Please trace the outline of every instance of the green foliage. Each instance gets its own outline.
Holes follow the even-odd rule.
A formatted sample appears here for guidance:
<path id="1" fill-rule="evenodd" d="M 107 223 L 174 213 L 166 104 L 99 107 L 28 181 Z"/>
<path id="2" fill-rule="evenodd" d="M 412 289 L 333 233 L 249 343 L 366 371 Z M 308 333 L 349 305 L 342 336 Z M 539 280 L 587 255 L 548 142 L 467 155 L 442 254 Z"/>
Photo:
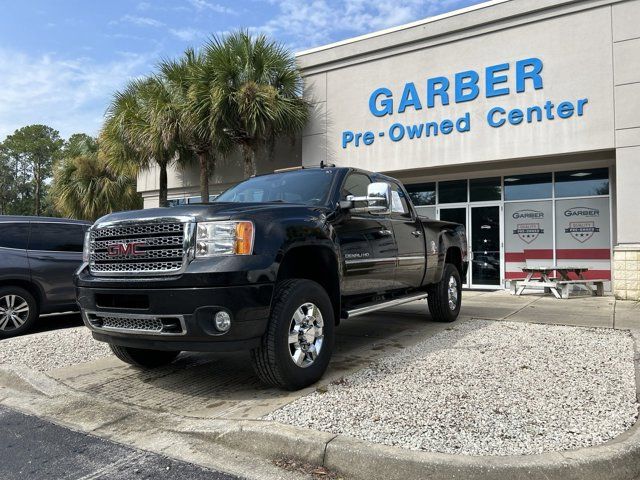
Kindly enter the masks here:
<path id="1" fill-rule="evenodd" d="M 123 91 L 116 93 L 107 111 L 107 117 L 101 135 L 101 140 L 108 163 L 121 168 L 128 164 L 133 164 L 139 169 L 144 169 L 156 163 L 160 170 L 159 193 L 161 206 L 167 206 L 167 167 L 176 160 L 183 161 L 189 158 L 189 154 L 180 138 L 180 112 L 169 84 L 158 76 L 152 76 L 145 79 L 131 81 Z"/>
<path id="2" fill-rule="evenodd" d="M 53 164 L 60 154 L 64 142 L 57 131 L 45 125 L 30 125 L 15 131 L 13 135 L 9 135 L 0 146 L 0 165 L 2 169 L 0 184 L 4 191 L 0 199 L 0 213 L 10 214 L 42 215 L 44 209 L 43 201 L 46 197 L 47 186 L 46 182 L 51 176 Z"/>
<path id="3" fill-rule="evenodd" d="M 63 158 L 70 158 L 98 152 L 98 141 L 93 137 L 83 133 L 77 133 L 71 135 L 64 145 L 61 156 Z"/>
<path id="4" fill-rule="evenodd" d="M 265 35 L 251 36 L 247 31 L 240 31 L 221 38 L 214 37 L 204 48 L 201 54 L 202 61 L 196 62 L 194 84 L 189 94 L 190 106 L 197 119 L 199 129 L 212 135 L 225 137 L 242 149 L 244 160 L 244 172 L 247 177 L 256 173 L 255 157 L 260 148 L 272 146 L 278 136 L 294 136 L 302 131 L 309 118 L 309 103 L 302 98 L 303 81 L 293 55 L 282 45 L 269 40 Z"/>
<path id="5" fill-rule="evenodd" d="M 71 137 L 65 150 L 68 155 L 57 164 L 54 170 L 54 179 L 51 191 L 51 198 L 55 207 L 63 216 L 80 219 L 93 220 L 112 212 L 116 211 L 142 208 L 142 200 L 136 189 L 136 178 L 134 169 L 110 165 L 103 151 L 99 150 L 99 143 L 93 138 L 83 134 L 78 134 Z"/>

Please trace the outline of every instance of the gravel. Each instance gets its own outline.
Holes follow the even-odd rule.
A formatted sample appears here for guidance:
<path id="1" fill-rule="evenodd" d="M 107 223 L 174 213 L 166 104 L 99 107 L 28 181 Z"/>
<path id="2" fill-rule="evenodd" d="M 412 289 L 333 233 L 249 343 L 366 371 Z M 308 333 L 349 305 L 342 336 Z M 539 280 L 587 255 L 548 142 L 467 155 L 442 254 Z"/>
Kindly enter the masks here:
<path id="1" fill-rule="evenodd" d="M 432 452 L 474 455 L 515 455 L 567 450 L 601 444 L 631 427 L 638 415 L 633 357 L 633 338 L 629 332 L 620 330 L 474 320 L 458 324 L 428 339 L 299 399 L 268 415 L 266 419 L 358 438 L 367 441 Z"/>
<path id="2" fill-rule="evenodd" d="M 82 363 L 109 356 L 111 352 L 107 344 L 95 341 L 86 327 L 78 327 L 57 330 L 0 340 L 0 364 L 8 365 L 23 366 L 39 371 L 46 371 Z"/>

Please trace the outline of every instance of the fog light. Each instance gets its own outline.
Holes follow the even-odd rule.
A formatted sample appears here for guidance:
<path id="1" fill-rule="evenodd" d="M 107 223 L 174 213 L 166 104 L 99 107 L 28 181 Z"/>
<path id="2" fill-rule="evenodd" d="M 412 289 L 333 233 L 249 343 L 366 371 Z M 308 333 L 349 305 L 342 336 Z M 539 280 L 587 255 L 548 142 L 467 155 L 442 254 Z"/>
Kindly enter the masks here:
<path id="1" fill-rule="evenodd" d="M 231 317 L 228 312 L 224 311 L 220 311 L 215 314 L 215 323 L 216 329 L 222 332 L 225 332 L 229 330 L 231 323 Z"/>

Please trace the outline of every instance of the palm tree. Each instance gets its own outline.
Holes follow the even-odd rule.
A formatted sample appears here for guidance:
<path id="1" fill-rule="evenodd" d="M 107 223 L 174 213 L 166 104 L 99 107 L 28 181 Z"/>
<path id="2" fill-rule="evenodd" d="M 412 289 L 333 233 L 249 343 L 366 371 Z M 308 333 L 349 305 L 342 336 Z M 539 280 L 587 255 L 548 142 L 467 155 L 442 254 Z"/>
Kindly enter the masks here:
<path id="1" fill-rule="evenodd" d="M 221 38 L 214 37 L 202 50 L 203 61 L 197 70 L 189 99 L 200 129 L 209 131 L 240 146 L 244 161 L 244 177 L 256 174 L 256 155 L 260 148 L 273 145 L 276 137 L 283 135 L 293 136 L 301 132 L 309 118 L 309 104 L 302 97 L 303 83 L 293 55 L 282 45 L 269 40 L 264 35 L 252 36 L 247 31 L 240 31 Z"/>
<path id="2" fill-rule="evenodd" d="M 180 118 L 179 106 L 174 102 L 175 98 L 166 82 L 156 75 L 145 79 L 131 81 L 122 92 L 116 92 L 107 112 L 107 117 L 101 134 L 104 144 L 104 150 L 110 163 L 114 165 L 134 164 L 141 168 L 147 168 L 154 163 L 158 165 L 160 171 L 159 182 L 159 203 L 161 207 L 167 206 L 167 168 L 174 160 L 185 161 L 189 159 L 190 154 L 180 142 L 179 124 Z"/>
<path id="3" fill-rule="evenodd" d="M 207 120 L 210 115 L 208 111 L 203 113 L 194 110 L 191 106 L 189 99 L 195 88 L 194 84 L 203 68 L 203 56 L 192 49 L 188 49 L 181 58 L 174 60 L 163 60 L 159 66 L 159 74 L 173 98 L 174 103 L 178 109 L 179 119 L 179 135 L 182 146 L 190 151 L 197 160 L 200 168 L 200 186 L 201 200 L 204 204 L 209 200 L 209 180 L 215 166 L 216 156 L 227 152 L 231 147 L 231 142 L 227 141 L 224 135 L 210 128 Z M 204 117 L 205 121 L 200 120 Z"/>
<path id="4" fill-rule="evenodd" d="M 131 166 L 117 170 L 110 166 L 103 152 L 92 148 L 87 151 L 74 150 L 77 155 L 63 158 L 54 169 L 54 178 L 51 189 L 51 198 L 58 212 L 67 217 L 89 220 L 94 220 L 106 214 L 116 211 L 141 208 L 142 204 L 141 196 L 137 193 L 136 176 L 137 172 L 135 166 Z"/>

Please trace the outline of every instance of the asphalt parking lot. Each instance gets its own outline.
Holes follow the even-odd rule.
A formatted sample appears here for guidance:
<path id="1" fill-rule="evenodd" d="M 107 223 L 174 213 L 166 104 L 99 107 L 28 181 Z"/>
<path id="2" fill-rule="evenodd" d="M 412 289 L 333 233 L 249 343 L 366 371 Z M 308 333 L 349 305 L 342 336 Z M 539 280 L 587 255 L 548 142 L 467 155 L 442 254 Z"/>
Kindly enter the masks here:
<path id="1" fill-rule="evenodd" d="M 126 480 L 133 478 L 143 480 L 150 479 L 169 478 L 179 480 L 233 480 L 235 477 L 205 468 L 152 453 L 134 449 L 93 436 L 71 430 L 13 410 L 0 407 L 0 428 L 3 440 L 0 444 L 0 478 L 7 480 L 41 479 L 48 478 L 52 479 L 87 480 L 91 479 Z"/>

